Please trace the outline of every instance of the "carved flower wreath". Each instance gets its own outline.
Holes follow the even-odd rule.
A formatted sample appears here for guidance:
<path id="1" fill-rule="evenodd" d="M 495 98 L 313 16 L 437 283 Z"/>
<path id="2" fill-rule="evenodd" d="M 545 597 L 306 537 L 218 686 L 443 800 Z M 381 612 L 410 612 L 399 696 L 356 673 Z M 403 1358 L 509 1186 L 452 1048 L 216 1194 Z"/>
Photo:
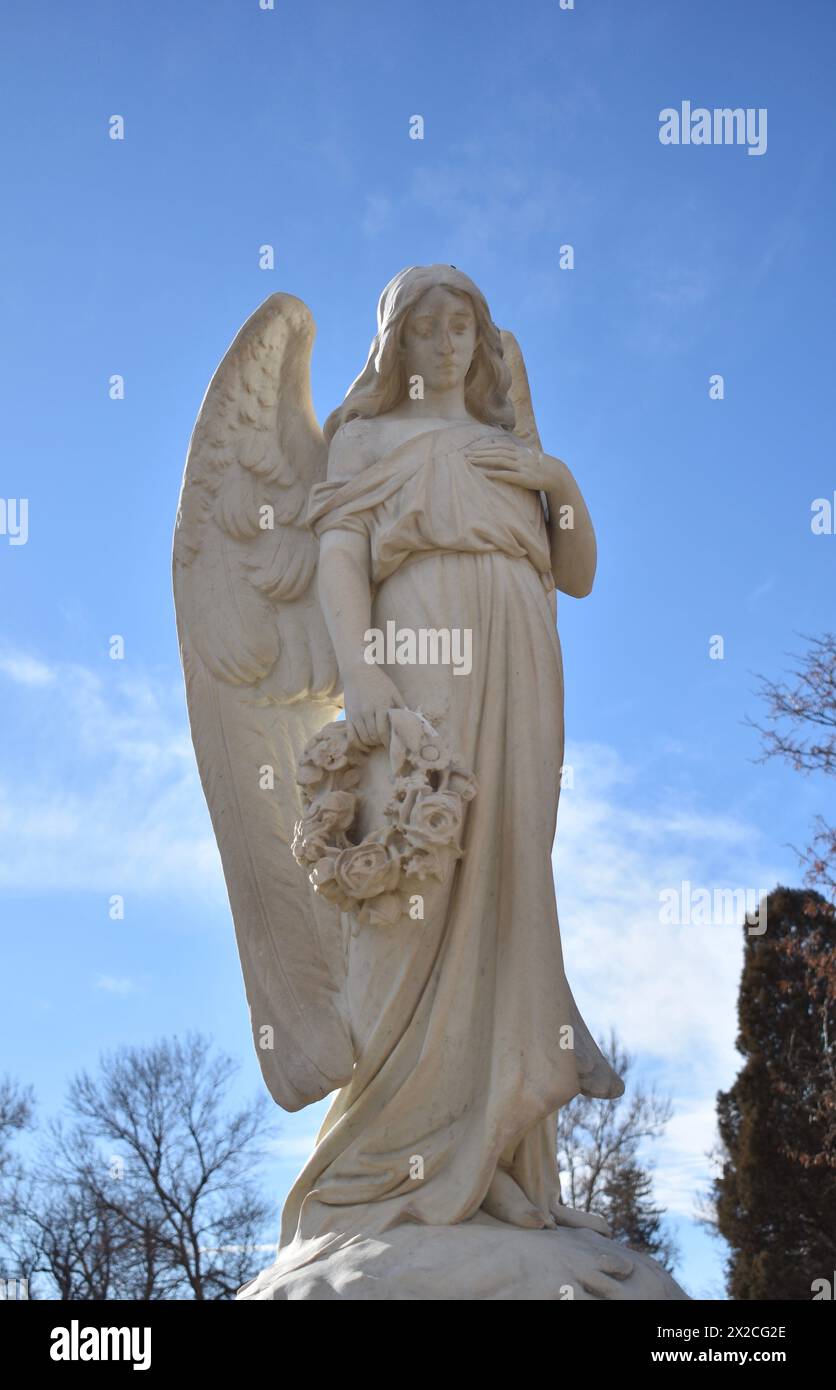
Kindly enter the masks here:
<path id="1" fill-rule="evenodd" d="M 305 869 L 315 892 L 365 924 L 391 926 L 408 910 L 406 879 L 443 879 L 449 849 L 457 859 L 462 855 L 459 843 L 465 803 L 474 797 L 478 788 L 473 776 L 450 750 L 448 742 L 423 715 L 406 710 L 391 710 L 388 715 L 390 727 L 389 757 L 393 783 L 392 796 L 384 810 L 387 825 L 354 844 L 349 836 L 355 822 L 360 794 L 355 790 L 368 752 L 356 739 L 349 725 L 340 720 L 327 726 L 308 742 L 298 761 L 297 780 L 302 789 L 303 817 L 296 824 L 291 850 L 298 864 Z"/>

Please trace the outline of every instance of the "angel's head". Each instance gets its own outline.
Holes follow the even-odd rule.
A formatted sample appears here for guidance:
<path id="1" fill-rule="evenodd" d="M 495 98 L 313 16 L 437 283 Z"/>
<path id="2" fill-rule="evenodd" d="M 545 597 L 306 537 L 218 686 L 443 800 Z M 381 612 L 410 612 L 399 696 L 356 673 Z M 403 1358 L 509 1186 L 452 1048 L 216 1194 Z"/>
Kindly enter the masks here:
<path id="1" fill-rule="evenodd" d="M 426 389 L 443 391 L 463 387 L 464 404 L 469 413 L 483 422 L 513 429 L 515 411 L 508 395 L 512 376 L 504 360 L 500 332 L 492 321 L 486 299 L 471 279 L 451 265 L 405 268 L 387 285 L 380 297 L 377 314 L 378 330 L 371 345 L 366 365 L 349 389 L 341 406 L 330 415 L 323 430 L 328 442 L 341 425 L 357 417 L 370 418 L 391 411 L 409 397 L 410 382 L 419 377 Z"/>

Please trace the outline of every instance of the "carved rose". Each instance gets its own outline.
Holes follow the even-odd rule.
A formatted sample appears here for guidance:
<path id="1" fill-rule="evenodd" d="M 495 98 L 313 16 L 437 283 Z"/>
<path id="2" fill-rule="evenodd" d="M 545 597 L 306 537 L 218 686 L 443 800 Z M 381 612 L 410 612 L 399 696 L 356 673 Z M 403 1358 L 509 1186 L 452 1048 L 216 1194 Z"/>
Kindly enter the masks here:
<path id="1" fill-rule="evenodd" d="M 303 835 L 316 837 L 326 833 L 349 830 L 355 815 L 356 798 L 352 793 L 339 790 L 335 790 L 321 794 L 311 803 L 302 819 Z"/>
<path id="2" fill-rule="evenodd" d="M 313 784 L 321 780 L 325 773 L 337 772 L 348 768 L 358 761 L 357 751 L 352 746 L 349 726 L 343 721 L 337 721 L 325 727 L 306 747 L 299 759 L 298 766 L 298 780 L 303 784 Z M 359 753 L 359 760 L 363 759 Z"/>
<path id="3" fill-rule="evenodd" d="M 343 908 L 348 906 L 346 896 L 340 888 L 336 880 L 335 874 L 336 856 L 327 855 L 318 860 L 309 876 L 310 881 L 315 891 L 323 896 L 326 900 L 339 907 Z"/>
<path id="4" fill-rule="evenodd" d="M 337 848 L 330 843 L 335 837 L 345 844 L 345 832 L 351 825 L 355 814 L 356 798 L 353 794 L 338 790 L 323 793 L 309 804 L 301 820 L 295 824 L 291 850 L 297 862 L 304 866 L 310 866 L 326 856 L 332 848 Z"/>
<path id="5" fill-rule="evenodd" d="M 371 898 L 392 889 L 397 885 L 400 873 L 399 859 L 391 856 L 386 846 L 379 842 L 367 842 L 342 850 L 336 860 L 335 877 L 340 889 L 349 896 L 359 899 Z"/>
<path id="6" fill-rule="evenodd" d="M 291 843 L 291 851 L 297 863 L 307 866 L 315 863 L 328 852 L 328 844 L 324 837 L 310 834 L 305 829 L 304 821 L 296 821 L 294 829 L 294 837 Z"/>
<path id="7" fill-rule="evenodd" d="M 307 787 L 313 786 L 322 781 L 326 774 L 324 769 L 306 761 L 300 759 L 297 765 L 297 781 L 299 785 Z"/>
<path id="8" fill-rule="evenodd" d="M 449 844 L 456 839 L 462 820 L 461 806 L 458 796 L 444 792 L 430 792 L 417 798 L 411 812 L 408 828 L 409 836 L 437 845 Z"/>

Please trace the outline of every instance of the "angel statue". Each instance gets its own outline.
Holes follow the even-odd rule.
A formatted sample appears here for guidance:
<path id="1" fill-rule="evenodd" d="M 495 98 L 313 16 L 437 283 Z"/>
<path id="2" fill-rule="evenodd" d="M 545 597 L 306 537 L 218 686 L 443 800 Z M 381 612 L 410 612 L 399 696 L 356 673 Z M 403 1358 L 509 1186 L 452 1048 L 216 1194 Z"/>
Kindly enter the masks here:
<path id="1" fill-rule="evenodd" d="M 241 1291 L 239 1298 L 567 1297 L 685 1297 L 659 1265 L 610 1241 L 604 1218 L 562 1204 L 556 1153 L 557 1112 L 578 1094 L 611 1101 L 625 1089 L 580 1016 L 564 971 L 551 861 L 563 755 L 563 671 L 554 591 L 583 598 L 593 586 L 597 548 L 587 508 L 570 468 L 541 449 L 523 359 L 513 335 L 496 328 L 481 290 L 454 265 L 402 270 L 383 290 L 367 362 L 321 430 L 312 409 L 309 373 L 314 327 L 308 307 L 287 293 L 271 295 L 241 328 L 208 387 L 190 442 L 174 541 L 174 591 L 189 714 L 199 769 L 225 873 L 259 1063 L 273 1099 L 292 1112 L 335 1092 L 314 1148 L 285 1201 L 277 1262 Z"/>

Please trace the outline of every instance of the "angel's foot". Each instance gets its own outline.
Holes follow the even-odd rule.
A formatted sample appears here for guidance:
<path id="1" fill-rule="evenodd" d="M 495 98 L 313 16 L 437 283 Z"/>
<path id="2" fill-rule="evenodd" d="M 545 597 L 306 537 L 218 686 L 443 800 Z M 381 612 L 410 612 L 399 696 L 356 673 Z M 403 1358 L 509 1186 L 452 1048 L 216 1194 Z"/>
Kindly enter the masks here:
<path id="1" fill-rule="evenodd" d="M 498 1167 L 482 1204 L 482 1209 L 489 1215 L 496 1219 L 515 1226 L 534 1229 L 543 1228 L 551 1224 L 531 1203 L 523 1191 L 507 1171 Z"/>
<path id="2" fill-rule="evenodd" d="M 557 1226 L 591 1229 L 608 1238 L 611 1236 L 611 1230 L 606 1220 L 596 1213 L 567 1207 L 555 1195 L 549 1204 L 551 1213 Z"/>

